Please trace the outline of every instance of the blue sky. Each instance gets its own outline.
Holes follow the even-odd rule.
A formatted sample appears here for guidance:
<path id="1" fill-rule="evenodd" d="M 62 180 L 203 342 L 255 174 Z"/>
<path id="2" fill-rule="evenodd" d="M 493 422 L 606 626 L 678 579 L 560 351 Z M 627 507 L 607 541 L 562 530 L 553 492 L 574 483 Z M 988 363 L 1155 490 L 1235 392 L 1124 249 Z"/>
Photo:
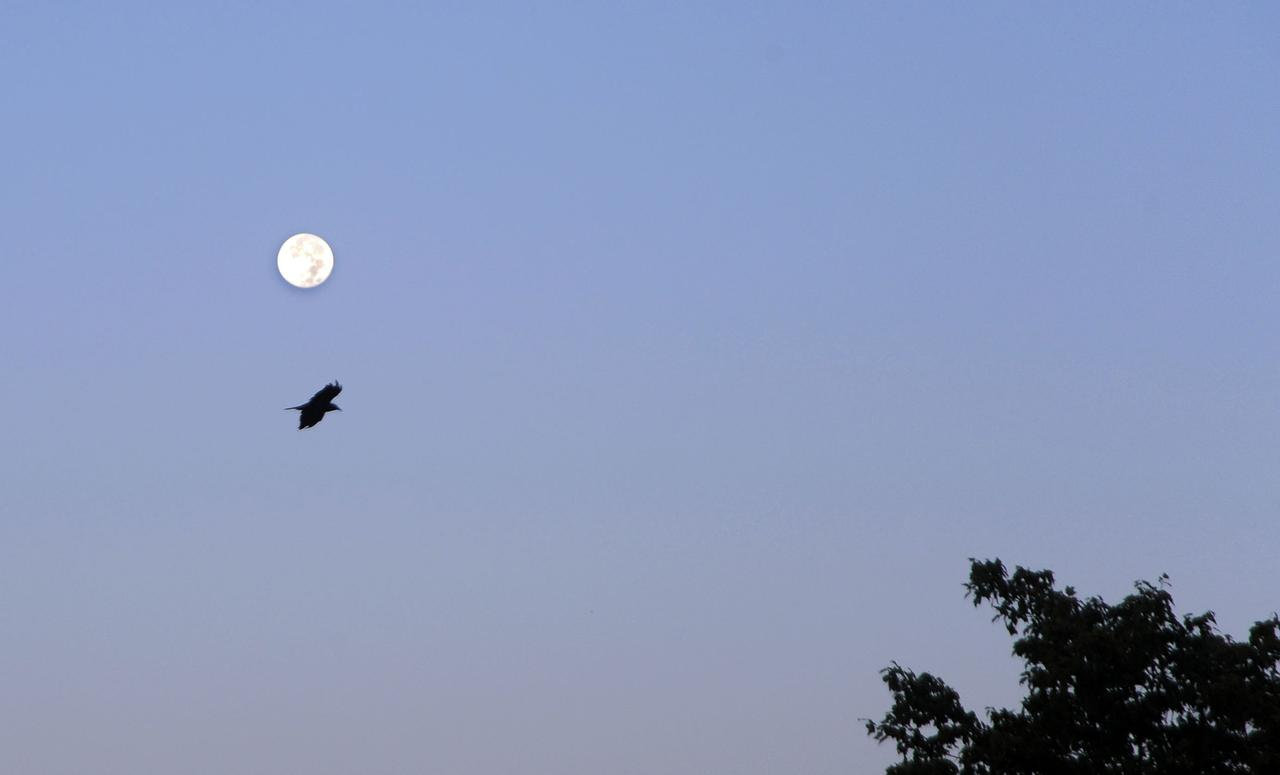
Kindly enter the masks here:
<path id="1" fill-rule="evenodd" d="M 0 315 L 5 441 L 0 450 L 0 771 L 37 773 L 877 772 L 893 755 L 865 738 L 857 721 L 888 707 L 877 671 L 892 659 L 949 679 L 976 709 L 1018 697 L 1008 640 L 961 596 L 969 556 L 1052 569 L 1083 592 L 1121 597 L 1134 579 L 1169 573 L 1183 610 L 1213 609 L 1233 634 L 1276 609 L 1277 293 L 1280 289 L 1280 15 L 1266 3 L 1219 6 L 761 3 L 529 4 L 8 4 L 0 10 L 3 247 Z M 338 258 L 331 281 L 312 292 L 292 289 L 274 271 L 278 244 L 300 230 L 325 236 Z M 301 434 L 285 411 L 336 377 L 344 412 Z"/>

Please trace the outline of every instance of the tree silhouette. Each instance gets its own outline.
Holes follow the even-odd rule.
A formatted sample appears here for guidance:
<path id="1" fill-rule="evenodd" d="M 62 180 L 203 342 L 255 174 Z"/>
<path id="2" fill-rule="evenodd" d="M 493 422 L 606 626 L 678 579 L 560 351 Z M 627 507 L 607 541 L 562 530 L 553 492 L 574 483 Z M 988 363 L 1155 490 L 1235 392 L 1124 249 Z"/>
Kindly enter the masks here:
<path id="1" fill-rule="evenodd" d="M 903 760 L 887 768 L 887 775 L 1111 775 L 1280 774 L 1280 619 L 1275 615 L 1252 626 L 1246 643 L 1219 633 L 1212 612 L 1178 618 L 1163 575 L 1159 585 L 1137 581 L 1134 592 L 1113 606 L 1096 597 L 1080 599 L 1073 588 L 1055 589 L 1053 572 L 1016 568 L 1011 577 L 1000 560 L 972 560 L 966 594 L 976 607 L 988 602 L 1015 641 L 1012 652 L 1026 663 L 1020 680 L 1026 691 L 1020 710 L 986 709 L 986 722 L 963 707 L 958 693 L 930 673 L 917 674 L 895 663 L 881 672 L 894 702 L 880 722 L 867 720 L 866 730 L 878 741 L 892 740 Z"/>

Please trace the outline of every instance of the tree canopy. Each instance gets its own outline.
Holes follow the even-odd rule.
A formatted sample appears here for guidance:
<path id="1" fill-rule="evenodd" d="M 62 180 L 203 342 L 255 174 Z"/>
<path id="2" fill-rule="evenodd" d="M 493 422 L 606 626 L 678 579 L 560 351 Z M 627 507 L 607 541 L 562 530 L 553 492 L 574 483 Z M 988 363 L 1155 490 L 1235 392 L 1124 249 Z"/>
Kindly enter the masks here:
<path id="1" fill-rule="evenodd" d="M 1113 606 L 1096 597 L 1081 599 L 1071 586 L 1057 590 L 1052 572 L 1016 568 L 1011 576 L 1001 560 L 972 561 L 966 593 L 976 607 L 988 603 L 1014 640 L 1013 654 L 1025 663 L 1020 679 L 1026 693 L 1018 710 L 986 708 L 985 721 L 964 707 L 958 693 L 934 675 L 914 672 L 894 663 L 881 672 L 894 701 L 880 722 L 867 720 L 866 731 L 879 742 L 892 741 L 903 760 L 889 767 L 886 775 L 1125 774 L 1195 775 L 1280 773 L 1280 619 L 1275 615 L 1254 624 L 1245 643 L 1219 632 L 1213 612 L 1177 617 L 1164 575 L 1157 584 L 1137 581 L 1134 592 Z"/>

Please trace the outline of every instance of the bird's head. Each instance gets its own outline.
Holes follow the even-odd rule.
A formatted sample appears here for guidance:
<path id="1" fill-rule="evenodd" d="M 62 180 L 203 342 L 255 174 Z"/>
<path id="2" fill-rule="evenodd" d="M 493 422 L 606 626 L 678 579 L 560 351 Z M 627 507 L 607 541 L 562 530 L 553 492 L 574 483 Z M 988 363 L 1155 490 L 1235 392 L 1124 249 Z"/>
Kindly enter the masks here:
<path id="1" fill-rule="evenodd" d="M 338 405 L 334 404 L 330 404 L 325 411 L 341 411 L 341 409 Z"/>

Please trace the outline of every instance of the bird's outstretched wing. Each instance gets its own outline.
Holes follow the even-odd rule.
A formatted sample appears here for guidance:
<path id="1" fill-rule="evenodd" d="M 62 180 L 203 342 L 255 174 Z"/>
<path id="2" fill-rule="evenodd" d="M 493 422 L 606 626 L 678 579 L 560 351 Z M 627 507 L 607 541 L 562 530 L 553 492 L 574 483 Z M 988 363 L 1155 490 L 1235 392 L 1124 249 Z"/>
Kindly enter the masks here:
<path id="1" fill-rule="evenodd" d="M 298 429 L 300 430 L 314 426 L 323 419 L 325 413 L 323 409 L 307 405 L 302 407 L 300 412 Z"/>
<path id="2" fill-rule="evenodd" d="M 320 390 L 310 399 L 309 404 L 316 405 L 323 407 L 330 403 L 335 397 L 341 393 L 343 387 L 336 381 L 328 384 Z"/>

